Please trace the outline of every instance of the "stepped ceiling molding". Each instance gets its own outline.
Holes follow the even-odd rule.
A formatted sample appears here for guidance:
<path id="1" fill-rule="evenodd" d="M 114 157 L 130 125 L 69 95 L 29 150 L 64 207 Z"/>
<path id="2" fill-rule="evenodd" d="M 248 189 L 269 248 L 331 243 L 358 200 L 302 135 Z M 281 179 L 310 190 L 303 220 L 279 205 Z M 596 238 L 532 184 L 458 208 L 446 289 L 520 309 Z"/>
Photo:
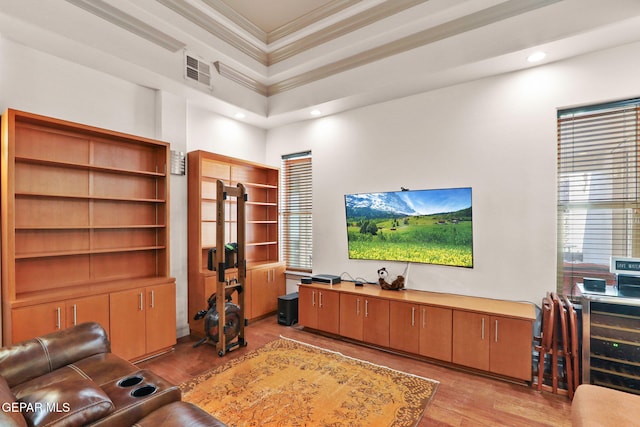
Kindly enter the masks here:
<path id="1" fill-rule="evenodd" d="M 186 97 L 192 103 L 230 117 L 243 112 L 243 121 L 266 129 L 309 118 L 310 109 L 319 109 L 325 115 L 532 66 L 525 58 L 536 50 L 547 51 L 547 63 L 640 40 L 640 0 L 413 0 L 53 0 L 0 0 L 0 32 L 5 38 L 139 84 Z"/>

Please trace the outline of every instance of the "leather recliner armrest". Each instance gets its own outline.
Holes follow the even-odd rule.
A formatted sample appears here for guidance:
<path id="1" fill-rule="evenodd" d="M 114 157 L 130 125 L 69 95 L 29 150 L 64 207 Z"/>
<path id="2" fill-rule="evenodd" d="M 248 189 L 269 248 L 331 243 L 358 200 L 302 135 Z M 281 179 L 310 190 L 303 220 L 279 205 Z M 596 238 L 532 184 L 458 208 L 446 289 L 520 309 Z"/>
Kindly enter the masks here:
<path id="1" fill-rule="evenodd" d="M 5 379 L 0 376 L 0 425 L 8 427 L 27 427 L 27 423 L 22 415 L 20 406 L 5 380 Z"/>
<path id="2" fill-rule="evenodd" d="M 90 356 L 97 354 L 110 352 L 110 345 L 106 332 L 99 323 L 89 322 L 19 343 L 9 347 L 0 348 L 0 373 L 11 387 L 40 376 L 67 365 Z"/>
<path id="3" fill-rule="evenodd" d="M 33 427 L 48 426 L 46 427 L 84 426 L 105 416 L 114 410 L 114 404 L 99 386 L 95 384 L 92 380 L 84 378 L 75 378 L 32 389 L 19 397 L 19 402 L 25 405 L 22 413 L 29 426 Z"/>

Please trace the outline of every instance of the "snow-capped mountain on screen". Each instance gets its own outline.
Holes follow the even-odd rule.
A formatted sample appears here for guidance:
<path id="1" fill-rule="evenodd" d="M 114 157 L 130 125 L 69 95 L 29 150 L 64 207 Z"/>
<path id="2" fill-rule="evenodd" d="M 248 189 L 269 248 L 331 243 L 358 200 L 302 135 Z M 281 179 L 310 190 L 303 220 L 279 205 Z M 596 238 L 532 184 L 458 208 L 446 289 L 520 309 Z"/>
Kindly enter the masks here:
<path id="1" fill-rule="evenodd" d="M 346 213 L 347 218 L 358 217 L 372 218 L 381 217 L 386 217 L 390 215 L 409 216 L 419 214 L 396 192 L 386 192 L 384 193 L 373 193 L 345 195 Z"/>

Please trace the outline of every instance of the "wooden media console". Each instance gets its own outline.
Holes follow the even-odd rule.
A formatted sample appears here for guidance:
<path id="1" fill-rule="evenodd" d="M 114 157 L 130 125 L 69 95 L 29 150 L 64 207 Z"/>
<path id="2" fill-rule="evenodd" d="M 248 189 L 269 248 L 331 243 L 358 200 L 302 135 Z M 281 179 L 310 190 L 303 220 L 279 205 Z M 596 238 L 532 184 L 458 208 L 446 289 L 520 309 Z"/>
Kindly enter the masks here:
<path id="1" fill-rule="evenodd" d="M 389 291 L 371 284 L 358 287 L 349 281 L 334 285 L 316 283 L 299 285 L 299 323 L 304 326 L 377 346 L 413 354 L 501 376 L 530 382 L 532 378 L 532 353 L 533 323 L 536 319 L 534 304 L 414 290 Z"/>

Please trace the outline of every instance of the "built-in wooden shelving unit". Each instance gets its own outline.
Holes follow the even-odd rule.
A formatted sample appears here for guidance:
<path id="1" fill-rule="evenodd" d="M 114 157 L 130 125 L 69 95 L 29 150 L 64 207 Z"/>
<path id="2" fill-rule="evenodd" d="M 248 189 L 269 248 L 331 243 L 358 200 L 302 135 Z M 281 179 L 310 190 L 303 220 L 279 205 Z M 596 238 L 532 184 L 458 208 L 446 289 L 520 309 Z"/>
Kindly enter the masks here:
<path id="1" fill-rule="evenodd" d="M 278 168 L 204 151 L 188 152 L 188 218 L 189 308 L 190 328 L 193 334 L 203 334 L 202 320 L 192 320 L 195 313 L 207 307 L 207 299 L 215 290 L 216 279 L 215 272 L 207 270 L 208 251 L 216 246 L 217 203 L 216 196 L 216 183 L 219 178 L 227 186 L 234 186 L 241 182 L 247 191 L 246 214 L 246 245 L 247 273 L 245 303 L 245 315 L 250 319 L 261 317 L 277 309 L 277 297 L 285 292 L 284 264 L 279 262 L 278 225 L 278 196 L 279 172 Z M 225 235 L 228 243 L 237 242 L 237 230 L 236 202 L 232 199 L 226 203 L 225 222 Z M 237 272 L 233 269 L 226 272 L 231 280 Z"/>
<path id="2" fill-rule="evenodd" d="M 1 168 L 3 341 L 6 345 L 88 320 L 100 321 L 111 334 L 113 349 L 134 360 L 175 344 L 175 282 L 169 275 L 169 244 L 168 143 L 14 110 L 7 110 L 2 117 L 2 161 Z M 134 329 L 122 315 L 113 316 L 115 294 L 124 291 L 132 291 L 139 313 L 161 310 L 166 319 L 156 331 L 151 328 L 140 339 L 148 341 L 148 334 L 162 334 L 164 339 L 151 339 L 161 347 L 147 346 L 131 353 L 127 329 Z M 98 305 L 82 305 L 87 298 Z"/>

